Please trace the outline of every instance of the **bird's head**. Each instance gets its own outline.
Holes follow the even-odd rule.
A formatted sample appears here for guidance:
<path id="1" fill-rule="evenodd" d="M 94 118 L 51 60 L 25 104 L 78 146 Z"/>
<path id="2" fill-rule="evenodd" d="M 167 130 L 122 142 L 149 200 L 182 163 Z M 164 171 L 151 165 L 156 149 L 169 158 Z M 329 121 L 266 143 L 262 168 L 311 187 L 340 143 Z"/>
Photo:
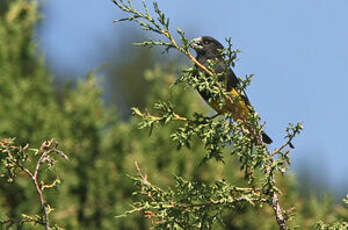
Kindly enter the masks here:
<path id="1" fill-rule="evenodd" d="M 208 36 L 202 36 L 197 38 L 196 38 L 191 41 L 191 47 L 196 51 L 197 55 L 197 56 L 204 55 L 208 56 L 209 57 L 216 57 L 221 55 L 221 51 L 223 48 L 222 44 L 212 37 Z"/>

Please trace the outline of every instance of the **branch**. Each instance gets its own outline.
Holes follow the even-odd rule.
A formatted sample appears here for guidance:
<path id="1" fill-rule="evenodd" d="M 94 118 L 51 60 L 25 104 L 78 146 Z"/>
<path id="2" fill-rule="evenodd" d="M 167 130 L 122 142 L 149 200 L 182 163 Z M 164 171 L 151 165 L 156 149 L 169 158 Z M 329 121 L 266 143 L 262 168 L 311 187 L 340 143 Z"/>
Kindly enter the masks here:
<path id="1" fill-rule="evenodd" d="M 273 192 L 272 201 L 272 206 L 275 213 L 277 222 L 281 230 L 286 230 L 286 221 L 283 215 L 283 211 L 281 207 L 279 202 L 277 193 L 275 192 Z"/>
<path id="2" fill-rule="evenodd" d="M 208 69 L 208 68 L 203 65 L 187 50 L 185 50 L 181 47 L 177 45 L 177 43 L 173 37 L 170 33 L 171 32 L 167 31 L 161 30 L 160 32 L 166 36 L 171 42 L 174 47 L 178 50 L 182 52 L 184 54 L 198 66 L 207 73 L 212 76 L 214 76 L 213 72 Z"/>
<path id="3" fill-rule="evenodd" d="M 157 122 L 161 121 L 165 119 L 165 117 L 156 116 L 149 114 L 151 113 L 145 112 L 147 113 L 142 113 L 141 111 L 136 108 L 132 108 L 132 115 L 136 115 L 143 118 L 147 118 L 155 122 Z M 171 119 L 177 121 L 189 121 L 189 119 L 185 117 L 181 116 L 177 114 L 173 113 L 172 115 L 173 115 Z"/>
<path id="4" fill-rule="evenodd" d="M 283 172 L 286 167 L 290 163 L 289 152 L 282 151 L 288 146 L 293 147 L 291 140 L 302 130 L 302 126 L 299 122 L 294 128 L 291 124 L 287 129 L 287 141 L 271 153 L 262 143 L 261 137 L 262 127 L 259 123 L 259 118 L 254 110 L 250 109 L 251 118 L 238 120 L 236 126 L 229 126 L 221 122 L 201 122 L 206 117 L 195 114 L 196 119 L 191 119 L 175 114 L 172 106 L 165 103 L 161 103 L 154 107 L 159 112 L 157 116 L 141 112 L 137 109 L 133 109 L 133 113 L 143 118 L 143 122 L 140 123 L 140 128 L 150 127 L 152 131 L 154 124 L 161 122 L 165 124 L 170 121 L 183 121 L 187 123 L 170 136 L 179 143 L 178 148 L 185 145 L 189 147 L 192 136 L 196 136 L 201 140 L 209 154 L 207 159 L 214 157 L 218 160 L 222 159 L 221 153 L 226 146 L 233 143 L 233 149 L 231 154 L 237 154 L 245 172 L 245 177 L 252 188 L 235 188 L 235 192 L 230 185 L 225 187 L 230 193 L 230 197 L 215 201 L 214 194 L 208 199 L 204 200 L 198 199 L 196 204 L 189 199 L 191 203 L 183 204 L 184 198 L 176 202 L 175 191 L 171 198 L 166 197 L 160 201 L 156 199 L 167 194 L 159 188 L 155 188 L 148 180 L 147 175 L 142 173 L 137 163 L 135 163 L 139 178 L 132 178 L 141 183 L 143 196 L 147 197 L 144 207 L 138 207 L 144 203 L 139 202 L 136 210 L 143 209 L 156 208 L 158 204 L 161 209 L 178 207 L 185 209 L 218 205 L 222 206 L 245 200 L 251 203 L 255 201 L 266 202 L 272 207 L 275 213 L 275 218 L 281 230 L 286 230 L 286 217 L 278 198 L 279 191 L 276 185 L 275 175 L 279 172 Z M 232 63 L 232 67 L 238 51 L 233 51 L 231 40 L 227 40 L 228 48 L 223 50 L 222 54 L 226 63 L 225 73 L 215 73 L 216 63 L 211 63 L 207 66 L 202 65 L 190 52 L 191 43 L 185 38 L 185 34 L 179 29 L 175 30 L 180 36 L 181 45 L 175 40 L 169 29 L 169 20 L 159 9 L 157 3 L 154 3 L 154 9 L 158 17 L 154 19 L 150 14 L 144 0 L 143 3 L 145 12 L 143 13 L 134 8 L 131 0 L 126 3 L 122 0 L 112 0 L 123 11 L 129 13 L 129 17 L 117 21 L 133 21 L 139 24 L 142 29 L 154 32 L 165 37 L 162 41 L 148 41 L 137 44 L 145 46 L 164 46 L 167 50 L 174 48 L 187 57 L 194 63 L 196 67 L 185 70 L 180 80 L 193 88 L 206 90 L 214 101 L 218 101 L 219 107 L 228 102 L 232 104 L 241 103 L 247 104 L 241 98 L 239 90 L 243 90 L 250 82 L 251 76 L 230 92 L 226 92 L 222 84 L 218 81 L 220 74 L 225 75 Z M 260 188 L 256 188 L 254 173 L 258 169 L 263 171 L 264 186 Z M 194 187 L 193 182 L 180 181 L 177 189 L 195 189 L 200 188 L 204 191 L 204 187 Z M 197 78 L 197 68 L 200 75 L 203 74 L 203 78 Z M 269 192 L 266 195 L 260 191 L 265 189 Z M 153 202 L 149 207 L 148 197 Z M 240 128 L 240 124 L 245 124 L 246 128 Z M 227 113 L 227 117 L 233 117 L 231 113 Z M 149 217 L 157 216 L 150 212 Z M 254 146 L 255 141 L 261 145 Z M 275 158 L 278 153 L 281 157 Z M 165 217 L 169 213 L 163 213 Z M 198 213 L 199 219 L 202 217 Z"/>
<path id="5" fill-rule="evenodd" d="M 47 149 L 49 149 L 44 152 L 43 152 L 38 161 L 36 165 L 32 179 L 35 186 L 35 188 L 39 196 L 40 201 L 42 210 L 44 215 L 44 218 L 45 230 L 49 230 L 50 228 L 49 214 L 51 210 L 49 206 L 46 202 L 43 195 L 43 191 L 44 185 L 42 188 L 40 185 L 38 179 L 38 177 L 41 165 L 47 161 L 51 161 L 48 156 L 52 153 L 56 153 L 63 157 L 64 159 L 68 159 L 67 155 L 63 153 L 63 152 L 56 149 L 57 145 L 58 144 L 54 143 L 54 139 L 52 139 L 48 142 L 44 142 L 40 148 L 41 150 Z M 50 149 L 52 145 L 52 144 L 56 145 L 54 147 Z"/>
<path id="6" fill-rule="evenodd" d="M 280 204 L 278 197 L 278 191 L 279 191 L 275 186 L 276 182 L 275 177 L 275 173 L 271 172 L 272 164 L 273 166 L 275 159 L 274 161 L 273 155 L 274 154 L 270 153 L 270 158 L 265 167 L 265 174 L 267 175 L 268 181 L 269 186 L 270 186 L 269 190 L 273 190 L 272 191 L 270 195 L 272 200 L 271 203 L 271 207 L 273 208 L 275 215 L 277 223 L 279 226 L 280 230 L 285 230 L 287 229 L 286 224 L 286 220 L 283 215 L 284 212 Z M 283 148 L 279 148 L 280 150 Z M 270 181 L 273 183 L 269 183 Z"/>
<path id="7" fill-rule="evenodd" d="M 271 153 L 271 156 L 274 156 L 279 153 L 287 146 L 291 147 L 289 148 L 293 148 L 295 147 L 291 143 L 295 136 L 300 133 L 303 128 L 302 123 L 300 122 L 298 122 L 294 128 L 290 122 L 289 126 L 286 131 L 288 133 L 286 137 L 289 139 L 283 144 L 283 145 L 276 149 Z"/>
<path id="8" fill-rule="evenodd" d="M 266 203 L 270 202 L 267 199 L 261 198 L 261 193 L 254 188 L 246 187 L 238 187 L 234 186 L 231 190 L 231 194 L 232 196 L 236 194 L 242 196 L 234 198 L 234 197 L 229 201 L 225 199 L 221 200 L 216 200 L 210 199 L 209 201 L 190 204 L 179 203 L 169 202 L 171 204 L 164 205 L 168 208 L 178 208 L 187 209 L 197 207 L 219 206 L 220 205 L 224 206 L 233 204 L 239 202 L 247 201 L 248 202 L 261 202 Z M 154 186 L 148 181 L 147 174 L 143 174 L 136 160 L 134 163 L 137 171 L 138 176 L 143 184 L 151 188 Z M 151 193 L 152 192 L 147 192 L 146 194 L 152 201 L 156 202 Z M 158 206 L 152 206 L 151 209 L 163 209 L 163 204 L 162 204 Z M 148 208 L 147 206 L 142 208 L 140 207 L 136 208 L 136 210 L 143 210 Z M 244 196 L 250 196 L 249 198 L 243 197 Z M 168 203 L 167 201 L 163 203 Z"/>
<path id="9" fill-rule="evenodd" d="M 0 221 L 0 224 L 8 224 L 12 225 L 18 223 L 34 222 L 45 226 L 45 230 L 50 230 L 50 225 L 49 214 L 51 210 L 44 197 L 43 190 L 46 188 L 53 187 L 57 182 L 57 180 L 49 185 L 43 183 L 40 185 L 39 179 L 39 175 L 42 164 L 48 162 L 48 164 L 53 165 L 54 163 L 50 156 L 51 154 L 55 153 L 59 155 L 64 159 L 68 159 L 67 155 L 61 151 L 57 149 L 58 143 L 53 139 L 46 141 L 41 145 L 40 150 L 35 150 L 35 154 L 40 153 L 38 152 L 43 151 L 36 164 L 34 170 L 31 170 L 22 163 L 22 162 L 26 160 L 28 156 L 25 151 L 30 146 L 28 145 L 22 148 L 13 145 L 13 140 L 6 139 L 2 142 L 0 142 L 1 150 L 7 154 L 7 160 L 13 164 L 9 166 L 9 169 L 17 167 L 23 171 L 26 175 L 30 177 L 37 193 L 39 198 L 42 211 L 43 218 L 36 216 L 33 217 L 22 213 L 23 219 L 19 221 L 15 221 L 11 219 Z M 15 174 L 8 175 L 10 178 L 15 177 Z"/>

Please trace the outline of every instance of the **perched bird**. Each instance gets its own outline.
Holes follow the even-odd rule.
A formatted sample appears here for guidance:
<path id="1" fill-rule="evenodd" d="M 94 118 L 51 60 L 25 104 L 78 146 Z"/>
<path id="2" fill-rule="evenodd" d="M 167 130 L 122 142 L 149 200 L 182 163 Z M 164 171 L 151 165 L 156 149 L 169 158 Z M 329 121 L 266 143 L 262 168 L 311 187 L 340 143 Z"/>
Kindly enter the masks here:
<path id="1" fill-rule="evenodd" d="M 195 50 L 197 54 L 196 58 L 199 63 L 208 68 L 210 64 L 208 63 L 211 61 L 216 63 L 215 73 L 222 73 L 226 71 L 225 76 L 221 76 L 217 81 L 224 82 L 224 84 L 228 93 L 229 91 L 231 96 L 225 99 L 225 106 L 221 108 L 218 104 L 218 102 L 209 101 L 210 96 L 207 90 L 198 90 L 199 93 L 206 102 L 219 114 L 223 114 L 227 112 L 227 111 L 231 112 L 233 119 L 237 121 L 245 121 L 252 110 L 252 106 L 244 90 L 237 89 L 240 82 L 232 70 L 229 66 L 227 68 L 222 56 L 221 51 L 224 48 L 221 43 L 212 37 L 208 36 L 204 36 L 191 40 L 191 47 Z M 266 133 L 262 131 L 261 135 L 262 137 L 262 141 L 267 144 L 271 144 L 272 140 Z M 200 67 L 196 65 L 196 66 L 199 71 L 203 71 Z M 239 100 L 234 100 L 235 96 L 239 98 Z M 206 76 L 209 75 L 205 72 Z"/>

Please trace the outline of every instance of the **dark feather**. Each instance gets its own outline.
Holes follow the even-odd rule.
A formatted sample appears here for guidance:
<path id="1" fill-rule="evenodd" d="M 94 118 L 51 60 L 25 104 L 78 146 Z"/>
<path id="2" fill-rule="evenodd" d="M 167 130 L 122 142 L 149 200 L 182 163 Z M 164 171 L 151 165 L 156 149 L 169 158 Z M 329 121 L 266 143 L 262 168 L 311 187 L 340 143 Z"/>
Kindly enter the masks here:
<path id="1" fill-rule="evenodd" d="M 226 89 L 229 93 L 233 88 L 238 90 L 240 83 L 239 79 L 236 76 L 233 71 L 229 66 L 227 67 L 225 63 L 221 54 L 221 51 L 223 48 L 222 44 L 215 39 L 209 36 L 203 36 L 195 40 L 200 44 L 196 44 L 196 48 L 194 47 L 197 53 L 196 60 L 206 67 L 209 67 L 209 60 L 215 61 L 217 60 L 215 72 L 220 73 L 226 72 L 226 76 L 221 76 L 218 80 L 226 83 Z M 239 93 L 242 99 L 245 103 L 247 105 L 252 109 L 251 104 L 244 90 L 239 90 Z M 264 143 L 268 144 L 272 143 L 272 140 L 266 133 L 262 132 L 262 138 Z M 208 101 L 210 97 L 209 92 L 200 90 L 198 91 L 204 100 Z M 199 67 L 196 65 L 197 69 Z"/>

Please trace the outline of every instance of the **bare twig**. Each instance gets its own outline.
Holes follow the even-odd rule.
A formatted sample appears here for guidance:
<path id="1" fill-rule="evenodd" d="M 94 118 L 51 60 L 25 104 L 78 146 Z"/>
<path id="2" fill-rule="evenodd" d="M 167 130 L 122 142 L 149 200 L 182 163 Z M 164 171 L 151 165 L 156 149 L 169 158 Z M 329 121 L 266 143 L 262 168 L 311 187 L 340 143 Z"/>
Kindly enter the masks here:
<path id="1" fill-rule="evenodd" d="M 146 114 L 141 113 L 137 112 L 133 112 L 133 115 L 137 115 L 141 117 L 145 117 L 149 118 L 158 122 L 159 121 L 163 120 L 163 118 L 158 116 L 151 115 L 151 114 L 147 112 Z M 172 120 L 179 121 L 188 121 L 188 119 L 179 115 L 175 114 L 174 113 L 174 118 L 173 116 Z"/>
<path id="2" fill-rule="evenodd" d="M 142 173 L 137 161 L 134 162 L 134 163 L 138 174 L 143 181 L 147 183 L 149 183 L 147 179 L 147 175 L 145 173 L 145 175 Z"/>
<path id="3" fill-rule="evenodd" d="M 52 139 L 48 142 L 44 142 L 41 147 L 41 149 L 49 148 L 52 144 L 56 145 L 54 147 L 43 152 L 38 161 L 35 168 L 32 178 L 34 184 L 37 192 L 38 193 L 41 205 L 44 216 L 45 230 L 49 230 L 50 228 L 49 213 L 50 212 L 49 207 L 45 200 L 43 195 L 43 191 L 44 187 L 41 187 L 39 183 L 38 177 L 41 165 L 47 161 L 50 161 L 49 156 L 52 153 L 56 153 L 63 157 L 64 159 L 68 159 L 67 155 L 65 154 L 61 151 L 57 149 L 56 150 L 57 144 L 54 143 L 54 139 Z"/>
<path id="4" fill-rule="evenodd" d="M 274 211 L 277 223 L 279 225 L 279 229 L 282 230 L 286 230 L 286 220 L 283 215 L 283 211 L 284 212 L 280 204 L 278 197 L 278 192 L 279 191 L 275 190 L 275 186 L 271 186 L 273 187 L 272 193 L 271 191 L 270 197 L 271 199 L 270 204 Z M 273 157 L 271 156 L 269 163 L 270 164 L 265 167 L 265 173 L 270 173 L 270 166 L 274 161 Z M 274 185 L 275 183 L 276 185 L 275 175 L 273 174 L 274 175 L 270 175 Z"/>
<path id="5" fill-rule="evenodd" d="M 292 148 L 294 148 L 291 142 L 295 136 L 297 134 L 292 134 L 294 135 L 291 135 L 287 141 L 281 146 L 280 147 L 275 149 L 271 154 L 273 156 L 274 156 L 283 150 L 285 147 L 290 146 Z"/>
<path id="6" fill-rule="evenodd" d="M 286 221 L 283 215 L 283 211 L 280 205 L 277 193 L 275 192 L 273 192 L 272 201 L 272 206 L 275 213 L 277 222 L 281 230 L 286 230 Z"/>
<path id="7" fill-rule="evenodd" d="M 41 145 L 40 150 L 43 151 L 37 162 L 35 167 L 32 171 L 21 163 L 21 160 L 16 159 L 10 151 L 7 151 L 8 156 L 12 159 L 13 163 L 21 169 L 26 175 L 30 177 L 37 193 L 39 198 L 43 216 L 43 221 L 39 220 L 23 214 L 24 219 L 19 221 L 15 221 L 10 219 L 0 222 L 2 224 L 13 224 L 18 223 L 33 222 L 38 223 L 45 226 L 45 230 L 50 230 L 50 225 L 49 214 L 51 210 L 44 197 L 43 190 L 48 187 L 52 187 L 55 183 L 48 185 L 40 185 L 39 178 L 40 169 L 42 165 L 46 162 L 52 163 L 52 159 L 50 159 L 50 155 L 54 153 L 58 154 L 65 159 L 68 159 L 67 155 L 61 151 L 57 149 L 58 144 L 56 143 L 54 139 L 49 140 L 51 141 L 46 141 Z"/>
<path id="8" fill-rule="evenodd" d="M 208 68 L 203 65 L 194 57 L 193 56 L 190 52 L 181 48 L 177 43 L 173 37 L 169 32 L 163 30 L 159 31 L 168 38 L 176 49 L 180 51 L 184 54 L 191 60 L 200 68 L 207 73 L 212 76 L 214 76 L 214 73 L 208 69 Z"/>
<path id="9" fill-rule="evenodd" d="M 287 131 L 288 133 L 287 137 L 288 139 L 282 146 L 277 149 L 274 150 L 271 155 L 273 156 L 279 153 L 287 146 L 291 147 L 289 148 L 294 148 L 292 141 L 297 134 L 303 129 L 302 123 L 300 122 L 298 123 L 297 123 L 295 127 L 294 126 L 293 128 L 291 123 L 290 126 Z"/>

